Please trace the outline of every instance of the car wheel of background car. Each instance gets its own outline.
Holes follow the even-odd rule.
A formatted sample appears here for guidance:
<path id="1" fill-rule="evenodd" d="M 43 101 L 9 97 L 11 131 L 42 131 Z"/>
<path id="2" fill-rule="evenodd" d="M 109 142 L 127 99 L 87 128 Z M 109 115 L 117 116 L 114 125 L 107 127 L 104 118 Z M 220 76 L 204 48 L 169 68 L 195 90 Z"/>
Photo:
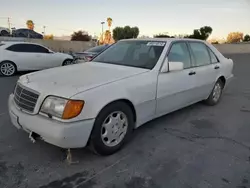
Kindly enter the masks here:
<path id="1" fill-rule="evenodd" d="M 66 66 L 69 65 L 74 64 L 72 59 L 67 59 L 63 62 L 62 66 Z"/>
<path id="2" fill-rule="evenodd" d="M 1 63 L 0 64 L 0 74 L 4 76 L 12 76 L 16 73 L 17 69 L 15 64 L 13 62 L 9 61 L 5 61 Z"/>
<path id="3" fill-rule="evenodd" d="M 131 109 L 126 103 L 122 102 L 116 102 L 107 106 L 101 111 L 97 117 L 91 134 L 90 141 L 90 146 L 92 150 L 96 153 L 100 155 L 110 155 L 114 153 L 120 149 L 126 142 L 130 136 L 134 127 L 134 123 L 133 114 Z"/>
<path id="4" fill-rule="evenodd" d="M 9 34 L 6 30 L 2 30 L 0 34 L 0 36 L 9 36 Z"/>
<path id="5" fill-rule="evenodd" d="M 219 79 L 215 84 L 215 85 L 210 95 L 206 101 L 205 99 L 206 104 L 211 105 L 209 106 L 213 106 L 215 105 L 220 101 L 222 93 L 224 86 L 223 82 Z"/>

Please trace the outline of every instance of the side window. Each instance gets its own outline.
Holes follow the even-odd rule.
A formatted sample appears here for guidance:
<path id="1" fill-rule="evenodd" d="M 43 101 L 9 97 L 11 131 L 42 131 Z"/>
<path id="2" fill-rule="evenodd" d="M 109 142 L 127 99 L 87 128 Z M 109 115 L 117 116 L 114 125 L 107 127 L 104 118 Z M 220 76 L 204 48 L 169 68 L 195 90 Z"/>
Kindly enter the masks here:
<path id="1" fill-rule="evenodd" d="M 45 48 L 39 45 L 32 45 L 33 49 L 33 52 L 36 53 L 48 53 L 48 49 Z"/>
<path id="2" fill-rule="evenodd" d="M 15 52 L 19 52 L 32 53 L 48 53 L 48 49 L 45 48 L 41 46 L 32 44 L 15 44 L 11 46 L 6 49 L 7 50 Z"/>
<path id="3" fill-rule="evenodd" d="M 189 44 L 194 56 L 196 64 L 196 66 L 200 66 L 209 65 L 211 63 L 210 58 L 210 57 L 209 53 L 205 44 L 198 42 L 190 42 Z"/>
<path id="4" fill-rule="evenodd" d="M 179 43 L 174 43 L 172 46 L 168 55 L 168 60 L 171 62 L 180 62 L 184 63 L 184 69 L 190 68 L 192 66 L 191 64 L 191 60 L 190 55 L 187 44 L 184 42 L 177 42 Z"/>
<path id="5" fill-rule="evenodd" d="M 208 49 L 211 59 L 211 63 L 217 63 L 220 61 L 218 59 L 212 50 L 208 47 L 206 48 Z"/>
<path id="6" fill-rule="evenodd" d="M 23 44 L 23 48 L 22 52 L 31 53 L 32 53 L 34 49 L 33 50 L 33 45 L 29 44 Z"/>
<path id="7" fill-rule="evenodd" d="M 23 52 L 24 46 L 23 44 L 15 44 L 13 45 L 12 45 L 7 48 L 6 49 L 6 50 L 14 52 Z"/>
<path id="8" fill-rule="evenodd" d="M 24 44 L 23 51 L 23 52 L 32 53 L 48 53 L 48 49 L 45 48 L 41 46 L 33 44 Z"/>

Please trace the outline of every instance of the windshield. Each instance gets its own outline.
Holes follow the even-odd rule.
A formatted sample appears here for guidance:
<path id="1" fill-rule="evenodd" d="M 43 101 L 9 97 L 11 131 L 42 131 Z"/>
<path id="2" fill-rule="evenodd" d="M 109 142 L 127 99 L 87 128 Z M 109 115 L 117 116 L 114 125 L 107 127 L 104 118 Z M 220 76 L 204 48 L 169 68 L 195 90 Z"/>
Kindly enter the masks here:
<path id="1" fill-rule="evenodd" d="M 122 41 L 118 42 L 110 47 L 92 60 L 97 62 L 104 63 L 120 65 L 127 66 L 137 67 L 140 68 L 153 69 L 157 62 L 164 48 L 166 43 L 164 42 L 141 41 L 135 41 Z"/>
<path id="2" fill-rule="evenodd" d="M 85 51 L 86 52 L 94 52 L 98 53 L 103 51 L 104 49 L 108 47 L 108 45 L 101 45 L 103 46 L 99 46 L 91 48 Z"/>

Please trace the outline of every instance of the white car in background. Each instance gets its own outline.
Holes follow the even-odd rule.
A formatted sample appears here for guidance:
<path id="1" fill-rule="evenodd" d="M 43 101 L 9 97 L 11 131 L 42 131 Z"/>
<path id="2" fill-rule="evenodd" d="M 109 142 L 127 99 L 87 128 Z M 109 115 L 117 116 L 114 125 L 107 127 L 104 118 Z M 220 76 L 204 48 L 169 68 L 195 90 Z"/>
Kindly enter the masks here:
<path id="1" fill-rule="evenodd" d="M 47 48 L 39 44 L 24 42 L 0 42 L 0 75 L 6 76 L 10 76 L 14 75 L 17 71 L 21 71 L 40 70 L 45 69 L 72 64 L 73 62 L 73 57 L 67 54 L 59 53 L 54 52 Z"/>
<path id="2" fill-rule="evenodd" d="M 9 29 L 4 27 L 0 27 L 0 36 L 10 36 L 10 30 Z"/>
<path id="3" fill-rule="evenodd" d="M 38 138 L 57 146 L 64 148 L 75 148 L 84 147 L 88 144 L 96 152 L 102 155 L 109 155 L 119 150 L 130 137 L 132 130 L 153 119 L 203 100 L 209 105 L 215 105 L 220 101 L 223 91 L 233 77 L 233 61 L 224 57 L 215 47 L 203 41 L 187 39 L 172 39 L 135 39 L 119 41 L 97 56 L 91 62 L 37 72 L 21 76 L 17 83 L 14 93 L 10 95 L 8 104 L 11 121 L 18 129 L 22 129 L 29 133 L 32 140 Z"/>

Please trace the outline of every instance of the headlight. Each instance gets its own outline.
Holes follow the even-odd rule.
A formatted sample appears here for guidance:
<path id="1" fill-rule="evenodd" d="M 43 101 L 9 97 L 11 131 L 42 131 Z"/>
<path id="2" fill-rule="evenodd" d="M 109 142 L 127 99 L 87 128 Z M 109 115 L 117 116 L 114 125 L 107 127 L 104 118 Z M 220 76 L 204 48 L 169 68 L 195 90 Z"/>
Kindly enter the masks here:
<path id="1" fill-rule="evenodd" d="M 63 119 L 70 119 L 75 117 L 79 115 L 81 112 L 84 105 L 84 101 L 76 100 L 65 99 L 58 97 L 50 96 L 46 98 L 43 103 L 40 111 L 46 114 L 57 117 Z"/>

